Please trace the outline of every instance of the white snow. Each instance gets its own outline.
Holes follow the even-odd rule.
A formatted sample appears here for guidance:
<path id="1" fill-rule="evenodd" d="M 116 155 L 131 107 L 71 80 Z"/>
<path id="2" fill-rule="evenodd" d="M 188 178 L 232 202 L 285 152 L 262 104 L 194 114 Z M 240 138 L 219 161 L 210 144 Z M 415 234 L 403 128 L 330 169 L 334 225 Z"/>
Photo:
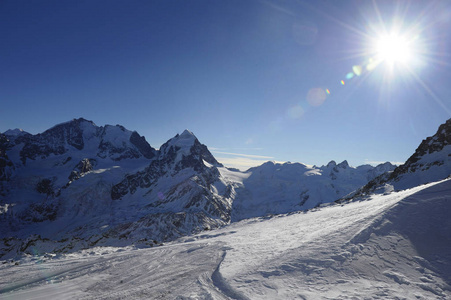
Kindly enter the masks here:
<path id="1" fill-rule="evenodd" d="M 131 131 L 127 130 L 120 126 L 105 125 L 104 130 L 104 135 L 102 136 L 103 142 L 108 142 L 113 146 L 119 148 L 120 148 L 129 143 L 130 137 L 132 133 Z"/>
<path id="2" fill-rule="evenodd" d="M 101 247 L 59 256 L 43 255 L 29 256 L 17 262 L 4 260 L 0 266 L 0 297 L 7 299 L 446 299 L 451 297 L 451 221 L 449 217 L 451 210 L 451 180 L 441 181 L 386 195 L 375 195 L 368 199 L 343 205 L 334 205 L 299 213 L 241 221 L 218 230 L 204 232 L 198 235 L 187 237 L 160 247 L 144 249 Z"/>
<path id="3" fill-rule="evenodd" d="M 228 180 L 233 183 L 240 184 L 242 184 L 244 180 L 248 178 L 252 173 L 250 172 L 244 172 L 231 170 L 224 167 L 218 167 L 218 169 L 222 177 L 226 178 Z"/>

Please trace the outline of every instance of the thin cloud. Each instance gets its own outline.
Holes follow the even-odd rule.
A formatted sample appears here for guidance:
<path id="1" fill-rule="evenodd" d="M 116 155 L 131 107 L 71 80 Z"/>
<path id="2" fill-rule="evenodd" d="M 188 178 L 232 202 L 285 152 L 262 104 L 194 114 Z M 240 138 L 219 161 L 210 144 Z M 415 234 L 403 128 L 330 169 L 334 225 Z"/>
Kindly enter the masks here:
<path id="1" fill-rule="evenodd" d="M 208 148 L 211 152 L 220 151 L 225 151 L 228 149 L 224 148 L 209 147 Z"/>
<path id="2" fill-rule="evenodd" d="M 263 159 L 272 159 L 275 157 L 267 156 L 257 155 L 253 155 L 237 153 L 227 152 L 212 150 L 213 153 L 223 154 L 235 156 L 250 158 Z"/>
<path id="3" fill-rule="evenodd" d="M 235 168 L 241 170 L 241 171 L 245 171 L 252 167 L 256 167 L 268 161 L 266 160 L 262 160 L 254 159 L 243 157 L 217 157 L 216 159 L 227 167 Z"/>

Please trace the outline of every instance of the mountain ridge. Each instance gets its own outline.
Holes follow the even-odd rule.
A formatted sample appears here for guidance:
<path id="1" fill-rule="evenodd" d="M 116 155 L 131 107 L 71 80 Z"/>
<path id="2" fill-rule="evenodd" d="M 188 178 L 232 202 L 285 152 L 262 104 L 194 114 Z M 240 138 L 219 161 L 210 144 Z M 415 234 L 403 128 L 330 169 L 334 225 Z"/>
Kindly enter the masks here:
<path id="1" fill-rule="evenodd" d="M 444 179 L 451 175 L 451 119 L 448 119 L 445 123 L 441 124 L 435 134 L 423 140 L 412 155 L 407 159 L 405 163 L 395 168 L 392 172 L 388 172 L 380 175 L 371 180 L 365 185 L 353 193 L 345 197 L 343 200 L 347 200 L 364 196 L 377 191 L 381 192 L 402 190 L 414 187 L 420 185 Z"/>
<path id="2" fill-rule="evenodd" d="M 10 257 L 36 249 L 63 252 L 103 245 L 136 245 L 151 246 L 183 236 L 224 226 L 243 219 L 308 209 L 335 201 L 377 178 L 391 175 L 395 167 L 388 162 L 375 167 L 368 165 L 351 167 L 346 160 L 340 163 L 331 160 L 326 166 L 312 167 L 299 163 L 288 163 L 280 164 L 269 162 L 242 172 L 224 167 L 198 139 L 191 131 L 186 130 L 170 139 L 157 150 L 150 146 L 144 137 L 119 125 L 96 126 L 94 122 L 81 118 L 56 125 L 40 134 L 34 135 L 24 132 L 10 131 L 9 135 L 0 133 L 0 256 Z M 442 153 L 444 148 L 438 145 L 448 137 L 427 140 L 436 153 Z M 440 130 L 448 132 L 449 128 L 445 127 Z"/>

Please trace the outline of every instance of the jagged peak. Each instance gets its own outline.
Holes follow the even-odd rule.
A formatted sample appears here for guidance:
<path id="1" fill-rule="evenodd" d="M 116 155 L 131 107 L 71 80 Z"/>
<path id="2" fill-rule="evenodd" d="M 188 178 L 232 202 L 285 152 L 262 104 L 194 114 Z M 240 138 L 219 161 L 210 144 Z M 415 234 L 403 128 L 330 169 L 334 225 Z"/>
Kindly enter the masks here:
<path id="1" fill-rule="evenodd" d="M 333 160 L 331 160 L 327 165 L 328 169 L 330 167 L 335 167 L 337 165 L 335 161 Z"/>
<path id="2" fill-rule="evenodd" d="M 169 140 L 160 147 L 159 151 L 159 155 L 160 159 L 165 159 L 166 155 L 173 156 L 173 160 L 176 165 L 180 163 L 185 164 L 187 163 L 186 159 L 192 159 L 194 156 L 196 160 L 200 159 L 200 161 L 203 160 L 212 165 L 217 166 L 224 166 L 218 162 L 210 152 L 206 146 L 200 143 L 196 136 L 192 132 L 188 130 L 184 130 L 182 134 L 178 134 Z"/>
<path id="3" fill-rule="evenodd" d="M 337 166 L 342 168 L 346 168 L 350 166 L 349 165 L 347 161 L 348 160 L 344 160 L 344 161 L 338 164 Z"/>
<path id="4" fill-rule="evenodd" d="M 196 138 L 195 136 L 190 130 L 186 129 L 185 129 L 180 136 L 180 137 L 189 138 L 193 137 Z"/>
<path id="5" fill-rule="evenodd" d="M 426 139 L 425 141 L 431 148 L 432 152 L 434 152 L 438 150 L 441 150 L 442 147 L 446 145 L 451 144 L 451 118 L 444 123 L 440 125 L 435 135 L 431 137 Z"/>
<path id="6" fill-rule="evenodd" d="M 186 129 L 181 133 L 183 134 L 178 134 L 174 137 L 172 138 L 166 143 L 161 147 L 166 146 L 174 146 L 178 147 L 182 149 L 190 149 L 194 144 L 197 139 L 195 135 L 190 131 Z"/>

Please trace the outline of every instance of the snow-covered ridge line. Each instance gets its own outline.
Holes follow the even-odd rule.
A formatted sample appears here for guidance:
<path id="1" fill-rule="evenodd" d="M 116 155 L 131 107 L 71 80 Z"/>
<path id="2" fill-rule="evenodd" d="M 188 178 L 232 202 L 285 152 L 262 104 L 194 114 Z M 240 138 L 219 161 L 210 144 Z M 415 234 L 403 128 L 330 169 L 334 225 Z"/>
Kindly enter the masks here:
<path id="1" fill-rule="evenodd" d="M 388 172 L 376 177 L 360 189 L 346 197 L 348 199 L 355 197 L 360 197 L 364 195 L 373 193 L 377 191 L 392 190 L 403 190 L 431 182 L 437 181 L 451 176 L 451 118 L 441 125 L 440 125 L 435 135 L 428 137 L 422 141 L 411 157 L 403 164 L 395 168 L 392 172 Z"/>
<path id="2" fill-rule="evenodd" d="M 192 132 L 187 130 L 170 139 L 157 150 L 151 147 L 142 136 L 119 125 L 96 126 L 93 122 L 80 118 L 53 127 L 38 135 L 0 136 L 0 255 L 5 258 L 35 251 L 63 253 L 98 246 L 154 246 L 183 236 L 217 228 L 245 219 L 305 210 L 333 202 L 380 176 L 389 176 L 395 167 L 389 163 L 373 167 L 369 165 L 350 167 L 346 160 L 338 164 L 333 160 L 325 166 L 318 167 L 297 163 L 280 164 L 269 162 L 244 172 L 225 168 L 195 136 Z M 428 140 L 428 145 L 433 145 L 435 151 L 427 151 L 428 158 L 432 164 L 414 169 L 409 178 L 434 172 L 429 178 L 442 179 L 449 175 L 449 163 L 435 163 L 435 158 L 448 155 L 450 145 L 441 146 L 437 144 L 447 140 L 439 137 Z M 440 129 L 440 135 L 447 135 L 448 127 Z M 425 161 L 421 157 L 416 163 Z"/>

